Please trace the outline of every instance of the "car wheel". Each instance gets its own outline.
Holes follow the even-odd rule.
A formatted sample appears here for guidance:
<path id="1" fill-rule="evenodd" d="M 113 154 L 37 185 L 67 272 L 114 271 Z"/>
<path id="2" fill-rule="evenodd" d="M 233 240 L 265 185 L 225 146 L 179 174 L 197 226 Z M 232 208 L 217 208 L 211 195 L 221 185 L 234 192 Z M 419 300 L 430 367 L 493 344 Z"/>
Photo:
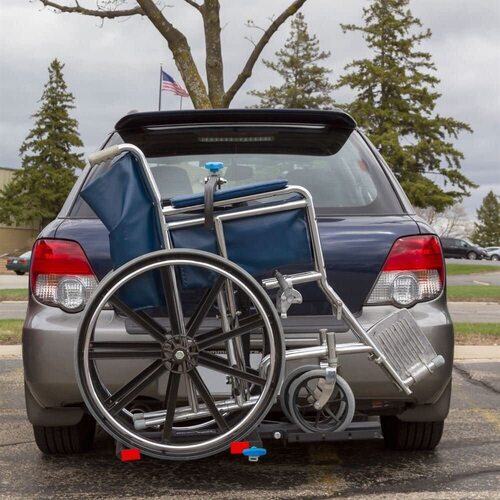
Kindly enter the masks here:
<path id="1" fill-rule="evenodd" d="M 491 260 L 494 261 L 498 261 L 500 260 L 500 256 L 495 254 L 491 256 Z"/>
<path id="2" fill-rule="evenodd" d="M 444 421 L 423 422 L 406 422 L 399 419 L 395 416 L 380 416 L 382 431 L 386 448 L 397 450 L 433 450 L 439 443 L 442 436 L 444 425 Z"/>
<path id="3" fill-rule="evenodd" d="M 471 251 L 467 254 L 467 258 L 470 260 L 475 260 L 477 259 L 477 255 L 476 253 Z"/>
<path id="4" fill-rule="evenodd" d="M 20 276 L 25 274 L 25 272 L 19 271 L 15 271 L 16 275 L 20 275 Z"/>
<path id="5" fill-rule="evenodd" d="M 40 451 L 46 454 L 71 454 L 85 452 L 93 446 L 96 425 L 95 420 L 89 415 L 85 415 L 77 425 L 52 427 L 44 426 L 33 426 L 35 441 Z"/>

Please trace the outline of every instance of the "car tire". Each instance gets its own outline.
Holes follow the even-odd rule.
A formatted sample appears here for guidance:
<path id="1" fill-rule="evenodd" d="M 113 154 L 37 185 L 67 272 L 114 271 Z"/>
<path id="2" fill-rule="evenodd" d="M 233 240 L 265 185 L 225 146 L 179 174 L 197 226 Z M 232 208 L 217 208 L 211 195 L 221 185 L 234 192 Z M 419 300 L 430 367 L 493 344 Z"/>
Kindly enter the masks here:
<path id="1" fill-rule="evenodd" d="M 69 426 L 59 426 L 55 427 L 41 426 L 33 426 L 35 441 L 40 451 L 45 454 L 62 454 L 62 455 L 79 453 L 87 451 L 92 448 L 94 440 L 96 423 L 92 416 L 86 414 L 78 424 Z"/>
<path id="2" fill-rule="evenodd" d="M 467 255 L 467 259 L 472 260 L 476 260 L 478 256 L 477 255 L 476 253 L 471 251 Z"/>
<path id="3" fill-rule="evenodd" d="M 498 261 L 500 260 L 500 256 L 495 254 L 491 256 L 491 260 L 494 261 Z"/>
<path id="4" fill-rule="evenodd" d="M 419 450 L 433 450 L 439 443 L 442 436 L 444 425 L 444 421 L 423 422 L 407 422 L 400 420 L 395 416 L 381 416 L 381 425 L 384 438 L 385 447 L 389 449 L 396 450 L 418 451 Z"/>
<path id="5" fill-rule="evenodd" d="M 25 274 L 25 272 L 19 271 L 15 271 L 15 274 L 20 276 Z"/>

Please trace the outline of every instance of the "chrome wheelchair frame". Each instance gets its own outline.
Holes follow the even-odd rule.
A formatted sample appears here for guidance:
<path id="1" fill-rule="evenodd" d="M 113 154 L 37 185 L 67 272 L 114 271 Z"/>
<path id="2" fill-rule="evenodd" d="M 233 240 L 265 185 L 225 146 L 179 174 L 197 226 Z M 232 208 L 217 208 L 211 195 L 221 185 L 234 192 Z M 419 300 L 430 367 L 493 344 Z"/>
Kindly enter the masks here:
<path id="1" fill-rule="evenodd" d="M 189 263 L 189 257 L 176 257 L 171 231 L 203 225 L 206 219 L 198 213 L 204 209 L 204 203 L 182 208 L 165 207 L 146 157 L 140 149 L 130 144 L 121 144 L 93 154 L 88 158 L 92 166 L 128 152 L 137 158 L 148 185 L 161 226 L 164 250 L 159 252 L 156 263 L 131 263 L 114 282 L 108 277 L 101 283 L 102 293 L 86 307 L 80 328 L 76 355 L 77 377 L 85 402 L 94 415 L 115 438 L 128 446 L 137 445 L 147 454 L 166 459 L 191 459 L 218 453 L 228 441 L 211 439 L 217 443 L 207 446 L 185 443 L 177 446 L 165 440 L 167 424 L 195 421 L 189 429 L 207 429 L 216 422 L 222 428 L 218 415 L 226 416 L 238 411 L 258 406 L 261 413 L 245 431 L 244 419 L 234 426 L 242 426 L 236 437 L 243 438 L 256 427 L 255 422 L 262 420 L 274 402 L 281 386 L 295 395 L 281 394 L 285 398 L 284 413 L 295 415 L 294 402 L 305 389 L 310 391 L 312 376 L 303 370 L 284 382 L 284 362 L 275 358 L 281 355 L 269 345 L 270 352 L 262 356 L 254 376 L 267 381 L 259 397 L 252 394 L 252 376 L 242 380 L 232 379 L 232 397 L 210 403 L 204 395 L 204 384 L 193 375 L 185 376 L 188 405 L 169 413 L 168 409 L 132 413 L 124 407 L 119 411 L 133 422 L 133 427 L 127 427 L 123 420 L 109 423 L 110 415 L 101 401 L 113 398 L 110 391 L 99 394 L 94 388 L 95 367 L 89 361 L 94 344 L 92 339 L 101 309 L 109 301 L 120 311 L 125 312 L 135 322 L 152 328 L 151 321 L 141 313 L 132 312 L 112 298 L 115 291 L 143 269 L 160 269 L 161 255 L 174 257 L 161 273 L 169 312 L 171 332 L 178 332 L 177 343 L 172 348 L 175 356 L 188 356 L 179 361 L 161 358 L 169 373 L 175 372 L 178 362 L 185 363 L 203 356 L 193 342 L 186 340 L 189 327 L 184 323 L 180 296 L 174 266 Z M 298 360 L 302 361 L 321 360 L 314 376 L 313 389 L 308 399 L 317 411 L 322 411 L 336 389 L 347 394 L 337 430 L 343 429 L 350 423 L 354 410 L 354 399 L 346 382 L 337 373 L 339 355 L 367 353 L 373 361 L 383 369 L 396 386 L 407 395 L 412 395 L 411 387 L 444 363 L 443 357 L 437 355 L 409 312 L 403 308 L 366 331 L 328 282 L 314 206 L 310 193 L 301 186 L 289 186 L 282 189 L 212 202 L 214 208 L 275 198 L 276 203 L 260 207 L 250 207 L 231 212 L 214 214 L 214 232 L 220 255 L 225 261 L 229 260 L 224 231 L 224 222 L 299 209 L 305 210 L 313 260 L 311 270 L 295 274 L 274 276 L 261 280 L 262 290 L 278 290 L 276 309 L 285 317 L 288 307 L 301 301 L 301 294 L 294 288 L 302 284 L 316 282 L 332 307 L 332 314 L 344 322 L 359 342 L 337 343 L 333 332 L 321 331 L 319 346 L 283 350 L 284 361 Z M 244 348 L 241 335 L 227 336 L 232 331 L 252 332 L 252 324 L 238 323 L 238 311 L 233 286 L 246 289 L 255 306 L 260 300 L 250 286 L 238 280 L 230 270 L 220 268 L 219 273 L 223 278 L 225 295 L 219 290 L 212 293 L 218 305 L 226 344 L 228 365 L 245 373 Z M 163 423 L 163 434 L 157 446 L 141 441 L 140 431 L 160 430 Z M 276 330 L 269 313 L 262 307 L 261 314 L 265 329 Z M 284 343 L 281 330 L 270 336 L 276 342 Z M 314 427 L 297 423 L 306 432 L 314 432 Z M 205 355 L 205 364 L 221 363 Z M 269 398 L 259 406 L 265 390 L 269 390 Z M 278 385 L 271 388 L 269 374 Z M 194 217 L 174 220 L 180 214 Z M 174 377 L 169 374 L 167 392 Z M 202 395 L 205 404 L 199 404 L 198 395 Z M 179 384 L 179 377 L 175 375 L 175 384 Z M 282 201 L 284 196 L 294 199 Z M 205 417 L 210 420 L 198 424 Z M 225 374 L 232 373 L 228 367 Z M 211 264 L 204 263 L 208 270 Z"/>

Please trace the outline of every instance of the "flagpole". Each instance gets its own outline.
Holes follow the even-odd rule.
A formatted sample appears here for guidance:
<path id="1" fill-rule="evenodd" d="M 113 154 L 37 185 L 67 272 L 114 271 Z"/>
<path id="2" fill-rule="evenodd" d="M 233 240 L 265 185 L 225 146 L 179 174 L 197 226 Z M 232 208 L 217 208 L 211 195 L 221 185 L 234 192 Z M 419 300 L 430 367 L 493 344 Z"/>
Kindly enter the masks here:
<path id="1" fill-rule="evenodd" d="M 160 63 L 160 71 L 159 90 L 159 98 L 158 107 L 158 111 L 161 111 L 161 105 L 162 87 L 162 66 Z"/>
<path id="2" fill-rule="evenodd" d="M 182 110 L 182 102 L 183 96 L 180 96 L 180 108 L 178 109 Z"/>

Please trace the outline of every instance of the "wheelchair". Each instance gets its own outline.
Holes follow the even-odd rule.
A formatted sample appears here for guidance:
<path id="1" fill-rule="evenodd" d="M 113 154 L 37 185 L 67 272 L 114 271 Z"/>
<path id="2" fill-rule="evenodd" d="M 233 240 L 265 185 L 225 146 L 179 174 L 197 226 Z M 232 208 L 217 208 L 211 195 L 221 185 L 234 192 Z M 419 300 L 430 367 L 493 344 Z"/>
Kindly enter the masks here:
<path id="1" fill-rule="evenodd" d="M 410 396 L 413 386 L 445 363 L 442 356 L 438 356 L 407 309 L 398 310 L 366 331 L 328 282 L 313 201 L 309 192 L 301 186 L 289 186 L 286 180 L 267 181 L 222 190 L 221 164 L 209 162 L 203 193 L 176 196 L 162 201 L 152 170 L 142 151 L 132 144 L 122 144 L 102 150 L 88 158 L 92 167 L 107 160 L 111 165 L 104 174 L 92 180 L 80 193 L 109 231 L 111 257 L 114 269 L 102 280 L 83 311 L 75 349 L 76 376 L 84 402 L 100 426 L 126 448 L 138 448 L 144 455 L 169 460 L 194 460 L 226 451 L 232 443 L 249 440 L 260 431 L 269 412 L 279 404 L 283 415 L 298 432 L 320 435 L 344 431 L 352 422 L 356 402 L 348 382 L 339 373 L 339 355 L 364 353 L 387 374 L 399 390 Z M 338 343 L 334 332 L 323 329 L 318 334 L 319 342 L 312 347 L 286 348 L 282 325 L 290 307 L 303 301 L 299 285 L 315 282 L 331 305 L 333 315 L 353 332 L 358 342 Z M 100 324 L 116 326 L 116 335 L 100 333 Z M 301 272 L 286 273 L 291 267 Z"/>

